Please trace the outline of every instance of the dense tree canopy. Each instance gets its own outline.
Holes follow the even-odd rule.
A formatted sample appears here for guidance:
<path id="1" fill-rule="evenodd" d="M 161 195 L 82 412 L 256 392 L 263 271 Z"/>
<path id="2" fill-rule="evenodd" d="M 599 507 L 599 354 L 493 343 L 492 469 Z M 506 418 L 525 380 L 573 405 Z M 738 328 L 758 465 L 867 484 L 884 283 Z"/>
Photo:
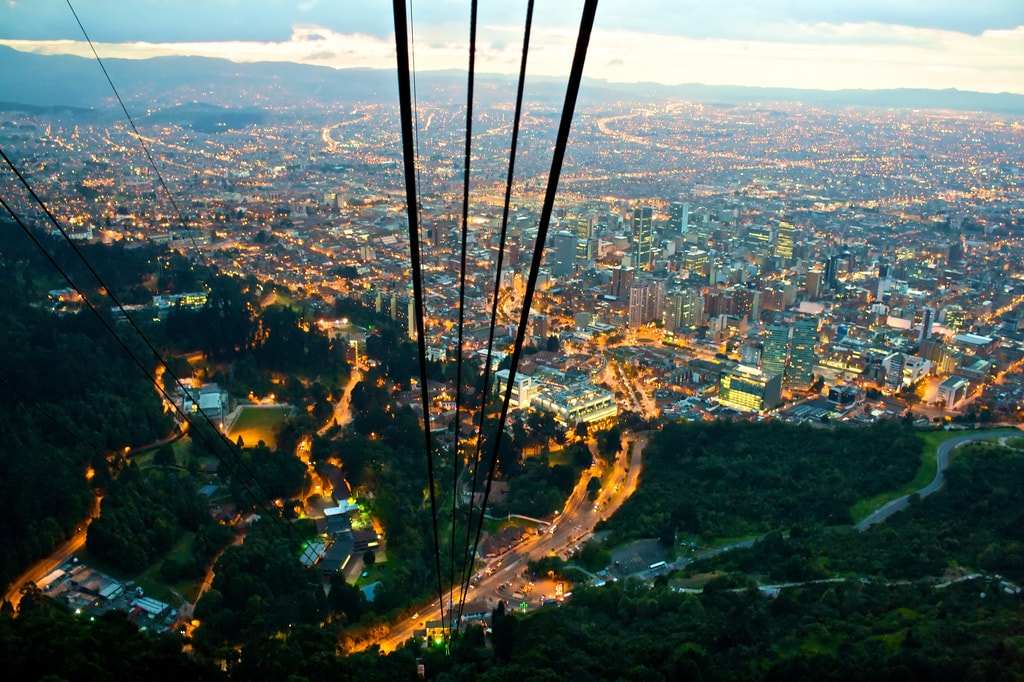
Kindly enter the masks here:
<path id="1" fill-rule="evenodd" d="M 988 444 L 974 444 L 959 448 L 957 458 L 947 473 L 947 487 L 863 533 L 854 530 L 798 526 L 787 537 L 775 532 L 749 550 L 735 551 L 695 566 L 693 570 L 723 569 L 765 573 L 770 579 L 791 580 L 854 574 L 870 578 L 882 576 L 889 579 L 918 579 L 929 576 L 941 579 L 948 571 L 952 577 L 982 569 L 1024 582 L 1024 471 L 1024 452 Z"/>
<path id="2" fill-rule="evenodd" d="M 153 384 L 90 312 L 62 317 L 28 305 L 15 295 L 0 300 L 0 379 L 4 385 L 0 395 L 0 421 L 4 426 L 4 437 L 0 442 L 0 494 L 5 510 L 0 516 L 0 537 L 5 538 L 0 553 L 0 581 L 5 583 L 32 561 L 47 554 L 79 524 L 91 508 L 93 496 L 85 473 L 93 471 L 93 485 L 103 486 L 108 479 L 107 454 L 157 440 L 169 434 L 173 422 L 163 411 Z M 136 340 L 125 334 L 126 340 L 146 365 L 156 364 Z"/>
<path id="3" fill-rule="evenodd" d="M 903 425 L 888 421 L 866 428 L 824 429 L 792 426 L 779 422 L 751 423 L 706 422 L 669 424 L 655 436 L 644 452 L 640 488 L 607 523 L 619 541 L 630 538 L 671 536 L 675 532 L 712 537 L 734 537 L 760 533 L 797 523 L 837 525 L 851 523 L 850 507 L 859 500 L 896 488 L 913 477 L 920 462 L 921 439 Z"/>

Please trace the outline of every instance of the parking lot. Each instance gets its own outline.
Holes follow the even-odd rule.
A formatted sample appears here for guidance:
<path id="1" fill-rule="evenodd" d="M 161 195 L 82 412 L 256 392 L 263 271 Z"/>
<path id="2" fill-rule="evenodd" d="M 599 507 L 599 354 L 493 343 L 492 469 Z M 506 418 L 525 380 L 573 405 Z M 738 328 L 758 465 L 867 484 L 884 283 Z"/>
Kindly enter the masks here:
<path id="1" fill-rule="evenodd" d="M 653 564 L 666 560 L 667 554 L 664 547 L 656 540 L 640 540 L 613 550 L 611 572 L 618 577 L 622 578 L 645 571 Z"/>

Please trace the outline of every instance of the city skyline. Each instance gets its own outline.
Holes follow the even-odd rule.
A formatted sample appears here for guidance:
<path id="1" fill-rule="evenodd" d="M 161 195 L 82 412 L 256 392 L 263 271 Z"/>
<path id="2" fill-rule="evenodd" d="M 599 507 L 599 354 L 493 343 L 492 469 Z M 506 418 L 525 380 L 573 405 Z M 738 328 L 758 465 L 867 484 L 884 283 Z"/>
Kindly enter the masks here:
<path id="1" fill-rule="evenodd" d="M 609 0 L 599 5 L 585 76 L 616 82 L 694 83 L 835 90 L 853 88 L 915 88 L 1024 93 L 1024 13 L 1011 2 L 996 0 L 978 3 L 870 2 L 852 8 L 782 0 L 764 3 L 736 0 L 711 7 L 646 0 L 635 4 Z M 238 2 L 189 3 L 146 2 L 143 12 L 134 11 L 122 0 L 106 0 L 76 8 L 102 57 L 139 59 L 185 55 L 224 58 L 237 62 L 278 61 L 341 68 L 394 69 L 394 49 L 390 5 L 379 0 L 354 11 L 342 12 L 316 0 L 294 3 L 247 3 L 243 16 Z M 69 11 L 63 3 L 44 4 L 9 1 L 0 8 L 0 44 L 26 53 L 92 55 Z M 417 70 L 465 69 L 468 49 L 468 7 L 440 3 L 416 7 L 414 32 Z M 568 72 L 579 13 L 579 2 L 539 7 L 536 11 L 530 59 L 530 75 L 559 77 Z M 511 75 L 518 67 L 523 10 L 506 6 L 480 8 L 477 72 Z"/>

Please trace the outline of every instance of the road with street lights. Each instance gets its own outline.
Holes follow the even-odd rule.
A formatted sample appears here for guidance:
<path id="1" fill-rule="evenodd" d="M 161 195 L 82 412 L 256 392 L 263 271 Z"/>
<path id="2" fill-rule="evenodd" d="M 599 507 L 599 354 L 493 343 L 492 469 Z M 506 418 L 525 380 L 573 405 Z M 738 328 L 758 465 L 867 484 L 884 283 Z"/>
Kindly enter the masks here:
<path id="1" fill-rule="evenodd" d="M 530 605 L 539 605 L 542 595 L 534 593 L 524 595 L 520 598 L 514 596 L 516 588 L 528 580 L 521 575 L 527 570 L 527 562 L 547 556 L 563 554 L 590 538 L 598 521 L 613 514 L 636 489 L 642 465 L 642 452 L 649 440 L 644 434 L 631 443 L 624 439 L 623 446 L 606 472 L 600 462 L 584 471 L 561 512 L 556 514 L 543 532 L 530 536 L 505 554 L 488 560 L 486 566 L 478 569 L 483 575 L 467 593 L 464 601 L 486 600 L 492 606 L 502 599 L 526 601 Z M 382 651 L 390 652 L 406 641 L 427 622 L 441 619 L 440 601 L 435 600 L 392 628 L 383 639 L 360 642 L 359 649 L 378 644 Z M 588 500 L 587 484 L 592 476 L 602 477 L 603 485 L 595 500 Z M 445 595 L 444 619 L 447 624 L 449 616 L 449 599 L 455 606 L 456 616 L 461 598 L 457 587 L 453 595 Z"/>

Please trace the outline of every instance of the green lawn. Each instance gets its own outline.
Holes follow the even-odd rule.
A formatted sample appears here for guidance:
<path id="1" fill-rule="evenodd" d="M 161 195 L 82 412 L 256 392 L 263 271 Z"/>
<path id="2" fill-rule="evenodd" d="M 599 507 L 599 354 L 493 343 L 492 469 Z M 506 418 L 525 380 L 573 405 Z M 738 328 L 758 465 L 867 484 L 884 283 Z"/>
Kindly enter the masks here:
<path id="1" fill-rule="evenodd" d="M 559 447 L 559 449 L 555 451 L 549 451 L 548 458 L 549 464 L 550 466 L 563 465 L 571 465 L 571 449 L 566 447 Z"/>
<path id="2" fill-rule="evenodd" d="M 491 534 L 496 533 L 508 527 L 528 528 L 533 527 L 535 528 L 539 525 L 528 520 L 512 517 L 510 520 L 507 516 L 500 519 L 493 519 L 485 518 L 483 528 L 484 532 Z"/>
<path id="3" fill-rule="evenodd" d="M 269 447 L 273 449 L 276 445 L 275 433 L 284 424 L 294 408 L 287 406 L 244 406 L 227 435 L 234 442 L 241 435 L 245 446 L 254 446 L 261 440 Z"/>

